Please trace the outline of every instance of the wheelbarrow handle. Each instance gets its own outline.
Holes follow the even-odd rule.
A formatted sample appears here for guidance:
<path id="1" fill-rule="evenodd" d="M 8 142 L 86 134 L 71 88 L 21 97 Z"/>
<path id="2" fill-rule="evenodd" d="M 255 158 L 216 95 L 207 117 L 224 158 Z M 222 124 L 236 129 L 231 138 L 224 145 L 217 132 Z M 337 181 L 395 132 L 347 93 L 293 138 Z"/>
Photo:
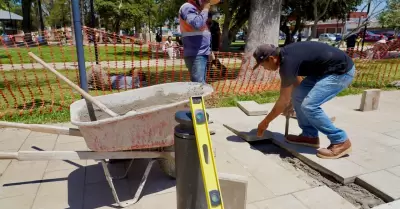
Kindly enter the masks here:
<path id="1" fill-rule="evenodd" d="M 32 124 L 14 123 L 12 122 L 0 121 L 0 127 L 14 128 L 27 129 L 32 131 L 46 133 L 57 134 L 75 136 L 79 136 L 81 137 L 82 135 L 79 129 L 73 128 L 64 127 L 48 125 Z"/>

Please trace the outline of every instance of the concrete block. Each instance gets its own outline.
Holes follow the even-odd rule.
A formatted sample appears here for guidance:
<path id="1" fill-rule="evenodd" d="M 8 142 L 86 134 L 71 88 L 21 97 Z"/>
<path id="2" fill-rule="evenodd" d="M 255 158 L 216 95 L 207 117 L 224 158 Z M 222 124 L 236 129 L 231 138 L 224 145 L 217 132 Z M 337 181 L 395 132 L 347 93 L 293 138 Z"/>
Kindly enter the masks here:
<path id="1" fill-rule="evenodd" d="M 263 200 L 268 199 L 275 197 L 275 196 L 268 188 L 255 178 L 253 177 L 248 177 L 247 199 L 247 203 L 252 203 Z"/>
<path id="2" fill-rule="evenodd" d="M 372 209 L 399 209 L 400 207 L 400 200 L 396 200 L 396 201 L 391 202 L 377 206 Z"/>
<path id="3" fill-rule="evenodd" d="M 247 203 L 246 199 L 247 195 L 247 188 L 248 180 L 246 177 L 232 174 L 220 173 L 218 175 L 220 184 L 221 192 L 224 204 L 224 208 L 229 209 L 245 209 Z"/>
<path id="4" fill-rule="evenodd" d="M 376 151 L 374 152 L 361 150 L 357 150 L 357 152 L 353 152 L 347 159 L 363 167 L 369 171 L 376 171 L 384 169 L 387 169 L 395 166 L 400 165 L 400 153 L 397 152 L 389 148 L 386 149 L 378 152 Z"/>
<path id="5" fill-rule="evenodd" d="M 264 140 L 268 139 L 272 139 L 272 133 L 268 131 L 264 131 L 264 135 L 261 137 L 257 137 L 257 130 L 258 124 L 243 122 L 244 123 L 240 123 L 236 122 L 238 123 L 225 123 L 224 126 L 243 139 L 249 142 L 256 141 Z"/>
<path id="6" fill-rule="evenodd" d="M 241 101 L 237 102 L 237 104 L 240 109 L 249 116 L 266 115 L 268 114 L 267 106 L 265 105 L 261 105 L 257 103 L 254 101 Z"/>
<path id="7" fill-rule="evenodd" d="M 388 172 L 388 171 L 383 170 L 375 172 L 366 174 L 357 177 L 356 182 L 358 184 L 380 197 L 387 202 L 394 201 L 392 200 L 400 199 L 400 177 Z"/>
<path id="8" fill-rule="evenodd" d="M 282 196 L 271 199 L 266 200 L 259 202 L 254 203 L 255 206 L 260 209 L 309 209 L 305 206 L 297 199 L 292 195 L 285 195 L 283 196 Z"/>
<path id="9" fill-rule="evenodd" d="M 380 96 L 381 90 L 379 89 L 368 89 L 370 90 L 365 90 L 362 95 L 360 107 L 360 111 L 369 111 L 376 110 L 378 109 Z"/>
<path id="10" fill-rule="evenodd" d="M 298 192 L 292 194 L 300 201 L 300 202 L 308 208 L 311 209 L 318 209 L 322 208 L 327 209 L 355 209 L 357 208 L 338 194 L 326 186 L 320 186 L 322 187 L 318 187 Z"/>

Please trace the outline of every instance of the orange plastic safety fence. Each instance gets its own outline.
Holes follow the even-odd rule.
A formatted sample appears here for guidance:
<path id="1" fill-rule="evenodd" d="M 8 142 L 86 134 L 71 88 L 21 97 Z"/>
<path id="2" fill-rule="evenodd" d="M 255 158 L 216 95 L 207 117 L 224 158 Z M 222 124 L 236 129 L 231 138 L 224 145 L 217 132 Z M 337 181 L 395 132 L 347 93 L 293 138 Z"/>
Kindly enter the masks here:
<path id="1" fill-rule="evenodd" d="M 82 98 L 79 94 L 27 55 L 30 50 L 78 85 L 80 81 L 77 60 L 76 47 L 72 44 L 71 31 L 51 30 L 27 39 L 1 40 L 0 51 L 0 118 L 9 115 L 17 116 L 22 114 L 45 113 L 65 110 L 74 100 Z M 183 48 L 173 42 L 171 47 L 163 43 L 146 42 L 147 37 L 133 36 L 122 36 L 102 30 L 83 27 L 85 64 L 87 72 L 87 78 L 91 88 L 89 93 L 95 96 L 126 91 L 137 88 L 165 83 L 190 81 L 190 74 L 187 70 L 183 56 Z M 207 64 L 206 82 L 214 87 L 215 95 L 224 96 L 243 94 L 255 94 L 267 91 L 279 90 L 280 86 L 279 73 L 262 69 L 261 67 L 252 72 L 255 60 L 250 57 L 245 57 L 243 53 L 223 52 L 214 52 L 215 60 L 210 59 Z M 382 87 L 386 86 L 396 79 L 400 81 L 399 70 L 399 59 L 386 59 L 399 51 L 397 43 L 386 46 L 386 51 L 382 51 L 383 47 L 365 47 L 366 51 L 361 52 L 357 49 L 347 51 L 356 64 L 357 73 L 354 79 L 352 87 L 369 88 Z M 392 58 L 398 58 L 397 54 Z"/>

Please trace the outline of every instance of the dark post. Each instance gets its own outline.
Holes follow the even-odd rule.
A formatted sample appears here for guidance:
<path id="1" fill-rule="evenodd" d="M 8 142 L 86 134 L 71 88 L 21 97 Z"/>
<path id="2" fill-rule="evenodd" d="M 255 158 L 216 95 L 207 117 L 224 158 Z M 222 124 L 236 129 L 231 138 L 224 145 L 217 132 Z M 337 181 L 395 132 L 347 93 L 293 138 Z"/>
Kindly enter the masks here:
<path id="1" fill-rule="evenodd" d="M 175 142 L 175 159 L 176 177 L 177 209 L 206 209 L 208 208 L 206 200 L 204 187 L 197 148 L 196 140 L 190 111 L 180 111 L 175 114 L 175 120 L 179 123 L 175 128 L 174 136 Z"/>
<path id="2" fill-rule="evenodd" d="M 363 36 L 362 41 L 362 45 L 361 52 L 363 52 L 363 50 L 365 39 L 367 29 L 367 25 L 369 24 L 365 24 Z M 369 15 L 371 3 L 371 1 L 369 1 L 367 9 L 367 19 L 369 22 Z"/>
<path id="3" fill-rule="evenodd" d="M 44 33 L 44 25 L 42 11 L 42 7 L 41 0 L 38 0 L 38 7 L 39 13 L 40 23 L 41 33 Z M 44 36 L 44 34 L 40 34 L 43 36 Z"/>
<path id="4" fill-rule="evenodd" d="M 93 0 L 90 0 L 91 19 L 91 25 L 93 38 L 94 48 L 96 64 L 99 64 L 98 51 L 97 41 L 96 39 L 95 22 L 95 17 L 94 4 Z"/>
<path id="5" fill-rule="evenodd" d="M 72 5 L 73 21 L 75 37 L 75 42 L 77 54 L 78 62 L 79 73 L 80 83 L 80 87 L 87 92 L 88 92 L 87 78 L 85 64 L 84 52 L 83 45 L 83 41 L 82 28 L 80 15 L 79 0 L 71 0 Z M 91 120 L 94 121 L 96 120 L 94 113 L 93 106 L 90 102 L 86 100 L 86 102 L 89 114 Z"/>

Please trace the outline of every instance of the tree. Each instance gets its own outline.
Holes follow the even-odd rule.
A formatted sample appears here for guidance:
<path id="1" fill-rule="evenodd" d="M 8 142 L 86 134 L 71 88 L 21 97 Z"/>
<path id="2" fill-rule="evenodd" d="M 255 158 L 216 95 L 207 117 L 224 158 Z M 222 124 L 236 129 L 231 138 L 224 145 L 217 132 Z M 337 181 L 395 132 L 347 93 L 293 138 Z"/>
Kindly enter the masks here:
<path id="1" fill-rule="evenodd" d="M 386 27 L 391 28 L 395 30 L 395 35 L 397 35 L 400 29 L 400 0 L 388 0 L 387 6 L 385 10 L 379 15 L 379 21 L 383 27 Z"/>
<path id="2" fill-rule="evenodd" d="M 47 19 L 49 25 L 50 24 L 52 26 L 59 27 L 63 27 L 67 25 L 71 25 L 71 15 L 69 3 L 71 1 L 67 0 L 58 0 L 54 2 L 50 11 L 50 14 Z"/>
<path id="3" fill-rule="evenodd" d="M 26 41 L 31 41 L 32 39 L 31 32 L 32 28 L 31 23 L 31 14 L 32 0 L 21 0 L 22 2 L 22 14 L 23 18 L 22 23 L 22 28 L 24 32 Z"/>

